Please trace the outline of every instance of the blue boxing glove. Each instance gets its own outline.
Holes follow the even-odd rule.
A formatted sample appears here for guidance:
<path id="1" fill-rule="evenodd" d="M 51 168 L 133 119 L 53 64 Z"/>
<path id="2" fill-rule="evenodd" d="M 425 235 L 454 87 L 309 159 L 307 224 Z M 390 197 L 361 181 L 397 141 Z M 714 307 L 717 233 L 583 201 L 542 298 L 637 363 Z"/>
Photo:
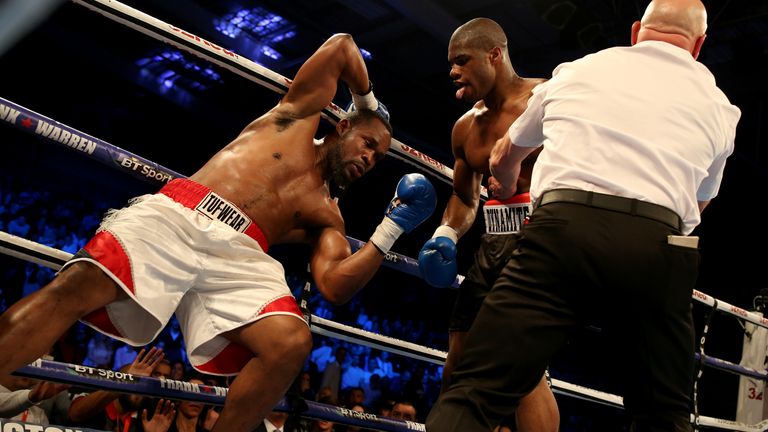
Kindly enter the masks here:
<path id="1" fill-rule="evenodd" d="M 432 214 L 436 206 L 436 194 L 433 185 L 423 174 L 413 173 L 402 177 L 396 188 L 396 193 L 385 212 L 385 216 L 391 219 L 404 229 L 405 233 L 409 233 Z"/>
<path id="2" fill-rule="evenodd" d="M 419 264 L 419 270 L 422 277 L 429 285 L 441 288 L 449 287 L 455 280 L 457 276 L 456 245 L 458 238 L 456 231 L 448 225 L 441 225 L 435 232 L 434 236 L 424 244 L 418 256 Z"/>
<path id="3" fill-rule="evenodd" d="M 374 95 L 372 91 L 372 84 L 371 84 L 367 93 L 360 95 L 350 91 L 352 97 L 352 101 L 348 106 L 346 111 L 350 113 L 358 109 L 367 109 L 376 112 L 377 114 L 388 122 L 390 122 L 390 115 L 388 110 L 385 105 L 378 100 Z"/>
<path id="4" fill-rule="evenodd" d="M 395 195 L 388 206 L 383 219 L 369 240 L 381 251 L 386 254 L 399 236 L 403 233 L 409 233 L 430 216 L 436 207 L 436 195 L 433 185 L 424 175 L 413 173 L 402 177 L 397 186 Z"/>

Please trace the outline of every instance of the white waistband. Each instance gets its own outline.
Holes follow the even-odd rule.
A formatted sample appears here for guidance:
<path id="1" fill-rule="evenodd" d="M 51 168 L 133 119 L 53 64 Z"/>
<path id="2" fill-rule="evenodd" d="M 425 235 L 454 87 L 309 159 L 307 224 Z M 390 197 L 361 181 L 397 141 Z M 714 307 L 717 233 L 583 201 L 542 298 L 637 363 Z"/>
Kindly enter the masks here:
<path id="1" fill-rule="evenodd" d="M 519 232 L 521 230 L 526 218 L 531 212 L 531 202 L 503 204 L 497 201 L 492 201 L 487 203 L 483 208 L 486 229 L 486 233 L 491 234 L 510 234 Z"/>

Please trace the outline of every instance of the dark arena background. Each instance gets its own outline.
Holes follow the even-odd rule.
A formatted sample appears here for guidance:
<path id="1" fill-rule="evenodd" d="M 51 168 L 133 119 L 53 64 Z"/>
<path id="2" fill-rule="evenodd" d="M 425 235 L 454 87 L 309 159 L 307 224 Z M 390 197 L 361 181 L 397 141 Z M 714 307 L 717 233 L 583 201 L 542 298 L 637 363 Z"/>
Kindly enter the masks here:
<path id="1" fill-rule="evenodd" d="M 454 29 L 471 17 L 489 17 L 500 23 L 508 35 L 510 56 L 519 76 L 548 78 L 556 65 L 608 47 L 629 44 L 630 25 L 642 15 L 647 2 L 631 0 L 258 0 L 124 0 L 126 4 L 223 47 L 289 78 L 330 34 L 351 33 L 364 53 L 376 94 L 390 109 L 395 138 L 451 168 L 450 135 L 453 122 L 470 107 L 456 100 L 448 74 L 447 43 Z M 73 2 L 30 1 L 0 3 L 0 97 L 188 176 L 237 135 L 246 124 L 278 103 L 279 95 L 225 69 L 120 24 Z M 713 72 L 721 89 L 742 111 L 734 154 L 729 158 L 719 196 L 711 202 L 694 234 L 701 237 L 700 291 L 746 310 L 753 310 L 761 289 L 766 289 L 766 190 L 768 186 L 768 79 L 768 0 L 709 0 L 709 32 L 699 60 Z M 9 125 L 0 124 L 0 230 L 74 253 L 94 231 L 105 209 L 123 206 L 130 197 L 155 191 L 159 187 Z M 309 305 L 315 315 L 443 351 L 447 350 L 447 323 L 456 292 L 431 288 L 419 278 L 385 267 L 348 305 L 333 307 L 315 295 Z M 371 413 L 388 400 L 409 399 L 415 403 L 422 423 L 439 390 L 439 366 L 378 351 L 315 335 L 315 347 L 347 347 L 349 365 L 371 373 L 369 361 L 391 362 L 393 373 L 378 389 L 369 389 Z M 598 328 L 580 331 L 551 365 L 554 378 L 616 394 L 627 371 L 603 341 Z M 349 236 L 366 241 L 381 218 L 399 177 L 409 172 L 433 172 L 391 157 L 349 189 L 340 202 Z M 620 410 L 558 393 L 562 431 L 623 430 Z M 45 284 L 54 272 L 4 255 L 0 257 L 0 311 Z M 701 414 L 718 418 L 735 419 L 738 375 L 706 368 L 699 384 Z M 743 342 L 742 322 L 730 315 L 715 314 L 707 338 L 707 354 L 738 364 Z M 452 187 L 443 179 L 431 176 L 438 193 L 438 210 L 422 227 L 398 240 L 393 250 L 413 258 L 437 226 Z M 93 330 L 77 325 L 51 352 L 56 360 L 75 363 L 86 361 Z M 300 246 L 280 246 L 271 252 L 284 263 L 291 287 L 298 293 L 305 279 L 308 251 Z M 482 229 L 482 220 L 459 242 L 460 274 L 466 270 Z M 157 339 L 171 359 L 184 361 L 183 344 L 170 327 Z M 699 302 L 692 302 L 698 332 L 702 330 L 708 309 Z M 321 374 L 318 365 L 308 361 L 313 391 L 317 391 Z M 340 85 L 335 104 L 344 107 L 350 101 L 347 89 Z M 124 344 L 101 341 L 110 350 L 117 351 Z M 100 366 L 119 368 L 113 355 Z"/>

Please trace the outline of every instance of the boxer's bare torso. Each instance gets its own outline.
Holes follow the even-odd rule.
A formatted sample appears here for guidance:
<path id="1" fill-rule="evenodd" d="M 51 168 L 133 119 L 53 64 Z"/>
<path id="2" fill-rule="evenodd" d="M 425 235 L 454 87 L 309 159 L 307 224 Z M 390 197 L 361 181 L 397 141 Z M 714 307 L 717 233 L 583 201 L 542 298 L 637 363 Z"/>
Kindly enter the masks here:
<path id="1" fill-rule="evenodd" d="M 516 95 L 506 98 L 501 109 L 489 110 L 483 100 L 479 101 L 456 122 L 453 133 L 454 154 L 457 159 L 461 159 L 471 171 L 484 175 L 487 179 L 490 175 L 489 164 L 490 153 L 496 141 L 508 131 L 510 125 L 525 111 L 532 89 L 545 80 L 539 79 L 521 79 L 519 91 Z M 530 164 L 522 182 L 518 186 L 518 192 L 527 192 L 532 164 Z"/>
<path id="2" fill-rule="evenodd" d="M 317 228 L 333 227 L 343 232 L 344 223 L 338 207 L 330 195 L 327 181 L 333 168 L 329 163 L 328 150 L 321 147 L 335 143 L 314 144 L 314 136 L 320 120 L 319 114 L 296 120 L 285 107 L 279 105 L 248 125 L 237 138 L 216 154 L 190 179 L 206 186 L 238 206 L 261 228 L 270 244 L 303 241 Z M 341 171 L 351 180 L 357 179 L 370 169 L 376 161 L 384 156 L 389 146 L 390 138 L 386 129 L 361 126 L 359 135 L 353 135 L 353 142 L 344 141 Z M 373 162 L 356 150 L 359 145 L 375 151 Z"/>

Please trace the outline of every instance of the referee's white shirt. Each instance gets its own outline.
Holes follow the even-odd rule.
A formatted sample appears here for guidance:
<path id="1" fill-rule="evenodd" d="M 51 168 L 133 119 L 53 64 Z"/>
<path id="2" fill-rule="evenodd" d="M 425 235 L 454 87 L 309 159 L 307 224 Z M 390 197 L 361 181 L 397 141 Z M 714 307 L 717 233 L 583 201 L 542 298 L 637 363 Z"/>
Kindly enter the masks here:
<path id="1" fill-rule="evenodd" d="M 530 192 L 534 201 L 549 189 L 572 188 L 633 198 L 658 204 L 674 210 L 684 220 L 683 234 L 689 234 L 700 221 L 697 201 L 708 201 L 716 196 L 720 185 L 726 158 L 733 152 L 736 126 L 741 114 L 717 86 L 711 72 L 683 49 L 664 42 L 644 41 L 630 47 L 611 48 L 559 66 L 554 70 L 552 79 L 536 87 L 525 111 L 509 128 L 509 136 L 515 145 L 523 147 L 545 146 L 534 168 Z"/>

